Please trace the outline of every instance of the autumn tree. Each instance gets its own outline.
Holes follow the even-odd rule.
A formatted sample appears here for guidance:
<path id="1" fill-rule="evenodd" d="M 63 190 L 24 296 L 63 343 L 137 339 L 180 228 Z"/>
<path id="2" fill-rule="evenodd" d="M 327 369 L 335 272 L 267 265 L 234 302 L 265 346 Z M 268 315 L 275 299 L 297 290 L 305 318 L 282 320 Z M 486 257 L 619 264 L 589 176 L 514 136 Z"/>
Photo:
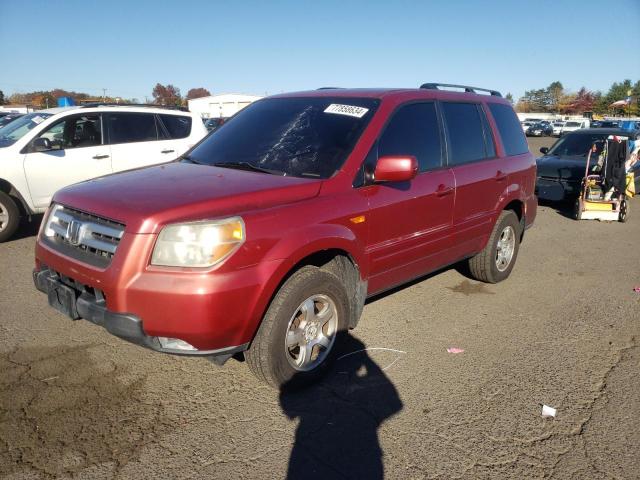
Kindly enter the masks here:
<path id="1" fill-rule="evenodd" d="M 188 100 L 209 96 L 211 96 L 211 93 L 205 88 L 200 87 L 198 88 L 193 88 L 189 90 L 186 96 L 187 101 Z"/>
<path id="2" fill-rule="evenodd" d="M 555 81 L 548 86 L 546 90 L 545 102 L 546 109 L 551 112 L 558 112 L 558 108 L 562 97 L 564 93 L 564 87 L 560 81 Z"/>
<path id="3" fill-rule="evenodd" d="M 157 104 L 171 106 L 180 106 L 182 103 L 182 99 L 179 88 L 169 84 L 165 86 L 159 83 L 157 83 L 152 92 L 152 96 Z"/>

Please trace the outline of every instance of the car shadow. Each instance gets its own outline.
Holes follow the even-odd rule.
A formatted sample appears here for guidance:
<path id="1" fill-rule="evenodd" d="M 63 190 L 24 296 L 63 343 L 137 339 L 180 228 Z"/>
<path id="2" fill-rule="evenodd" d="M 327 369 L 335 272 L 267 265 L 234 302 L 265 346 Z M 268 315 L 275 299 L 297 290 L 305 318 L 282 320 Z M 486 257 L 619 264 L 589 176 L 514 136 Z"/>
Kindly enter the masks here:
<path id="1" fill-rule="evenodd" d="M 572 220 L 575 219 L 574 209 L 575 205 L 574 201 L 571 200 L 553 201 L 538 199 L 538 205 L 541 206 L 550 208 L 560 215 Z"/>
<path id="2" fill-rule="evenodd" d="M 36 215 L 32 215 L 30 219 L 28 218 L 22 218 L 19 226 L 17 230 L 14 234 L 8 241 L 9 242 L 26 238 L 31 237 L 37 235 L 43 216 L 41 213 Z"/>
<path id="3" fill-rule="evenodd" d="M 299 479 L 358 478 L 373 480 L 384 478 L 383 453 L 378 437 L 378 430 L 383 422 L 402 410 L 403 404 L 394 385 L 385 374 L 384 368 L 373 361 L 365 345 L 345 331 L 338 340 L 335 363 L 322 381 L 303 390 L 296 387 L 297 383 L 295 376 L 281 388 L 280 403 L 282 410 L 289 419 L 299 419 L 288 467 L 287 480 Z"/>

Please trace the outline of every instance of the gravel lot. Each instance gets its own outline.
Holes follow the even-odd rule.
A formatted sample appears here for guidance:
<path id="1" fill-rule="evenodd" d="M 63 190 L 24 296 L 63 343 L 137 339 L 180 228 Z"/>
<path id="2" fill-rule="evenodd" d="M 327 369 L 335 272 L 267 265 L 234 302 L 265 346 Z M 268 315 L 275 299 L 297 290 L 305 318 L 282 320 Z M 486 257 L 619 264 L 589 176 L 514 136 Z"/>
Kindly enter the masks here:
<path id="1" fill-rule="evenodd" d="M 54 312 L 31 284 L 35 227 L 24 227 L 19 238 L 0 246 L 0 477 L 9 479 L 70 478 L 80 479 L 143 478 L 375 478 L 382 473 L 388 479 L 457 478 L 640 478 L 640 325 L 640 295 L 632 290 L 640 284 L 640 199 L 632 199 L 629 223 L 574 222 L 562 208 L 541 205 L 535 227 L 527 232 L 512 277 L 498 285 L 477 284 L 453 267 L 367 303 L 361 323 L 343 349 L 345 353 L 368 349 L 339 360 L 325 382 L 300 394 L 282 395 L 258 383 L 243 364 L 231 360 L 222 369 L 204 360 L 165 356 L 127 344 L 85 321 L 73 322 Z M 557 418 L 541 418 L 541 403 L 557 408 Z M 530 140 L 532 152 L 551 143 L 548 138 Z M 465 353 L 447 354 L 447 347 L 463 348 Z"/>

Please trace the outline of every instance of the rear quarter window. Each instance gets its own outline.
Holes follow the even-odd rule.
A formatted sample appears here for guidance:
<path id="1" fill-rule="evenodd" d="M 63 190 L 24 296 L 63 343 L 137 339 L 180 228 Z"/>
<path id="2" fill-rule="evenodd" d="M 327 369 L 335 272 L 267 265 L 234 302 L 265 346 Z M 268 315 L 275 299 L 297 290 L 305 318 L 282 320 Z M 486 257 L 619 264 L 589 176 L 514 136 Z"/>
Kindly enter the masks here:
<path id="1" fill-rule="evenodd" d="M 168 132 L 171 139 L 181 139 L 190 136 L 192 120 L 191 117 L 187 116 L 172 115 L 166 114 L 161 114 L 160 117 L 163 124 Z"/>
<path id="2" fill-rule="evenodd" d="M 515 113 L 511 107 L 507 105 L 496 103 L 488 103 L 489 109 L 494 119 L 504 147 L 505 151 L 508 156 L 523 154 L 528 152 L 528 145 L 522 129 Z"/>

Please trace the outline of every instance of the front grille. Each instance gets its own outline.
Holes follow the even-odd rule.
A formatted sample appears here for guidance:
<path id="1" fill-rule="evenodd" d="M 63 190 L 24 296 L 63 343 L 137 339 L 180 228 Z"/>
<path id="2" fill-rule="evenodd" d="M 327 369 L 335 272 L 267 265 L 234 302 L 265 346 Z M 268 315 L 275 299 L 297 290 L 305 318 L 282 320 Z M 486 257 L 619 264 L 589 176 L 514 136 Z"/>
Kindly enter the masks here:
<path id="1" fill-rule="evenodd" d="M 94 265 L 103 267 L 108 265 L 115 254 L 124 232 L 125 225 L 105 218 L 56 204 L 52 209 L 47 221 L 44 232 L 44 236 L 53 247 L 65 254 Z"/>

